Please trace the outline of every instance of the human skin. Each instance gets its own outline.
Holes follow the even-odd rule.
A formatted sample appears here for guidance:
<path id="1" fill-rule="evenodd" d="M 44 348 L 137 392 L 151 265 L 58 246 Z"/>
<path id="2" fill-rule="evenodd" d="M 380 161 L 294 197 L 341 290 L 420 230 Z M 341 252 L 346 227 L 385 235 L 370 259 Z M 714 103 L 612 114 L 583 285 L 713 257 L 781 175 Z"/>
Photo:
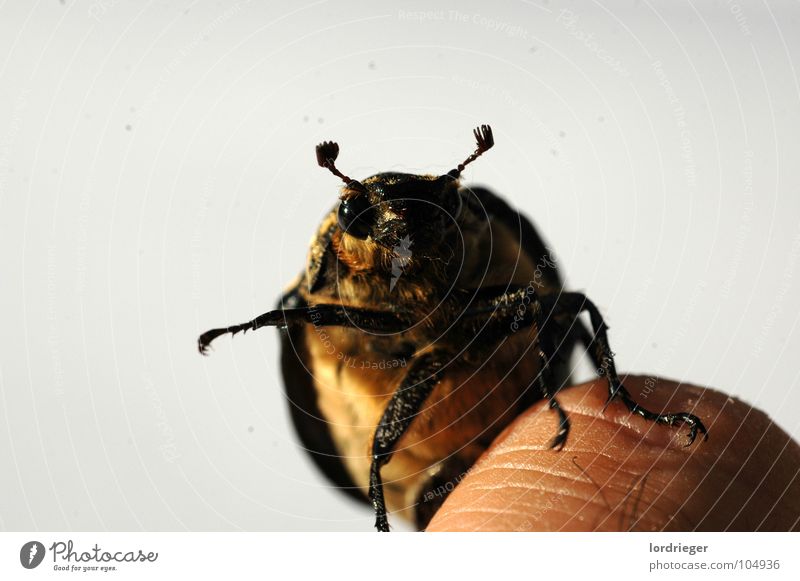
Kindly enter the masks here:
<path id="1" fill-rule="evenodd" d="M 701 435 L 688 447 L 688 427 L 676 428 L 653 423 L 631 413 L 617 400 L 606 407 L 607 383 L 602 379 L 563 389 L 557 396 L 567 413 L 572 427 L 563 450 L 551 450 L 548 445 L 556 430 L 556 415 L 541 402 L 515 420 L 461 480 L 429 524 L 428 531 L 617 531 L 621 530 L 674 531 L 775 531 L 800 530 L 800 446 L 763 412 L 718 391 L 648 376 L 628 376 L 622 380 L 636 401 L 653 411 L 690 411 L 700 417 L 708 429 L 707 441 Z"/>

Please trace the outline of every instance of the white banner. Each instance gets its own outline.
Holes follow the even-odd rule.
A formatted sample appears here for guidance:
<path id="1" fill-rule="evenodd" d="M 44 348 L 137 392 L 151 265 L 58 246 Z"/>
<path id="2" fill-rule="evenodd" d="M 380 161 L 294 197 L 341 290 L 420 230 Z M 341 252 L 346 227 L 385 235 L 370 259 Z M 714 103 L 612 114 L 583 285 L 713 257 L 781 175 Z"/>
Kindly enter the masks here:
<path id="1" fill-rule="evenodd" d="M 0 533 L 0 580 L 60 578 L 80 580 L 185 579 L 190 577 L 241 579 L 316 579 L 327 581 L 438 579 L 597 579 L 686 578 L 687 574 L 700 578 L 800 579 L 797 564 L 800 535 L 789 533 L 475 533 L 471 534 L 359 533 L 52 533 Z"/>

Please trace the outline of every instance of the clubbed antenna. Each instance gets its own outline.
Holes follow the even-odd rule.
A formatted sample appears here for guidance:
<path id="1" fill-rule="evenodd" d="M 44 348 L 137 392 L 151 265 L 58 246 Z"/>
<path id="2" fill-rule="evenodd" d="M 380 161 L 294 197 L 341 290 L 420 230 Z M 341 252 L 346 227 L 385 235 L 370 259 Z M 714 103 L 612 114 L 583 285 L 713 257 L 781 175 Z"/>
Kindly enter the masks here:
<path id="1" fill-rule="evenodd" d="M 475 138 L 477 147 L 475 151 L 454 169 L 450 171 L 447 175 L 454 179 L 457 179 L 466 166 L 475 160 L 494 145 L 494 140 L 492 131 L 490 125 L 482 125 L 472 131 Z"/>
<path id="2" fill-rule="evenodd" d="M 316 146 L 316 155 L 318 164 L 322 167 L 326 168 L 332 173 L 341 179 L 350 189 L 365 190 L 364 186 L 359 182 L 350 178 L 342 173 L 336 168 L 335 163 L 339 153 L 339 145 L 335 142 L 326 141 Z"/>

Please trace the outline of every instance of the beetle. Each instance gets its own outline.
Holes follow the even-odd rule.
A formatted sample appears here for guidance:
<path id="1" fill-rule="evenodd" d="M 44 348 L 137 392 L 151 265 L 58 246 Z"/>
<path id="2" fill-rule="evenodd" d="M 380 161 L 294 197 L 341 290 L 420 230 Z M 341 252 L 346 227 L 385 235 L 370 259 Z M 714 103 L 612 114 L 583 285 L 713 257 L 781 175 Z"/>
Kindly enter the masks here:
<path id="1" fill-rule="evenodd" d="M 373 505 L 378 531 L 389 531 L 387 511 L 406 517 L 423 529 L 447 494 L 505 427 L 535 401 L 545 399 L 558 420 L 550 448 L 561 449 L 570 433 L 570 422 L 555 396 L 569 382 L 567 360 L 574 347 L 583 344 L 599 375 L 608 379 L 608 402 L 618 399 L 632 412 L 657 423 L 689 427 L 688 446 L 707 431 L 700 418 L 688 412 L 655 414 L 635 402 L 618 377 L 605 323 L 597 307 L 584 294 L 563 289 L 558 264 L 529 220 L 488 189 L 463 187 L 459 181 L 464 168 L 494 146 L 492 129 L 484 124 L 473 131 L 477 148 L 457 167 L 443 175 L 419 175 L 391 172 L 377 174 L 358 182 L 337 169 L 338 143 L 324 142 L 316 147 L 317 162 L 344 182 L 337 205 L 325 216 L 311 243 L 306 268 L 280 298 L 276 308 L 245 323 L 207 331 L 198 338 L 198 350 L 205 355 L 214 338 L 267 326 L 280 328 L 282 371 L 292 416 L 299 438 L 319 468 L 342 490 Z M 588 312 L 591 332 L 583 324 L 580 313 Z"/>

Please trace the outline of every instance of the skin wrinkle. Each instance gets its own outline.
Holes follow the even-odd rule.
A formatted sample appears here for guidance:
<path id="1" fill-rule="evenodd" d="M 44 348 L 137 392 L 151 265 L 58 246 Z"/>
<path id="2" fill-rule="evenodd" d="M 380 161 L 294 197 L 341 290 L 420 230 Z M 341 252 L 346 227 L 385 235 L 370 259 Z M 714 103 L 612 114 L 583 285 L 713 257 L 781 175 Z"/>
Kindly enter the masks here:
<path id="1" fill-rule="evenodd" d="M 642 473 L 636 472 L 626 469 L 623 463 L 611 472 L 611 476 L 618 474 L 622 474 L 628 476 L 632 479 L 638 479 L 642 477 Z M 613 456 L 606 454 L 599 454 L 600 458 L 605 459 L 612 460 Z M 586 467 L 584 467 L 584 470 L 588 471 L 589 468 L 594 467 L 597 461 L 595 460 Z M 585 482 L 591 483 L 591 481 L 587 479 Z M 599 467 L 603 468 L 602 463 Z M 606 481 L 606 486 L 608 483 Z"/>
<path id="2" fill-rule="evenodd" d="M 608 518 L 617 514 L 625 505 L 628 500 L 634 501 L 635 495 L 639 488 L 643 475 L 639 473 L 625 472 L 634 479 L 635 485 L 632 489 L 622 486 L 622 482 L 605 483 L 601 488 L 610 492 L 616 497 L 620 497 L 617 502 L 607 505 L 599 494 L 599 490 L 590 497 L 582 496 L 563 487 L 555 488 L 552 482 L 544 486 L 535 486 L 531 484 L 510 483 L 506 480 L 494 484 L 472 485 L 468 487 L 473 491 L 501 491 L 511 489 L 517 489 L 526 491 L 547 492 L 559 498 L 570 498 L 585 502 L 584 507 L 594 503 L 609 510 Z M 552 476 L 564 481 L 565 485 L 580 483 L 580 484 L 594 486 L 588 479 L 581 480 L 568 473 L 553 473 L 540 466 L 528 466 L 519 469 L 528 472 L 538 472 L 540 476 L 536 484 L 542 481 L 545 476 Z M 478 471 L 470 472 L 475 475 L 484 474 L 484 479 L 490 479 L 495 476 L 494 469 L 505 470 L 513 467 L 513 465 L 505 464 L 500 466 L 494 466 Z M 679 512 L 680 500 L 667 495 L 662 498 L 662 503 L 669 504 L 672 512 Z M 642 516 L 652 506 L 646 500 L 641 499 L 647 506 L 635 520 L 641 520 Z M 517 499 L 515 505 L 531 506 Z M 662 519 L 667 521 L 665 512 Z M 526 495 L 521 493 L 519 499 Z"/>
<path id="3" fill-rule="evenodd" d="M 474 507 L 470 507 L 466 508 L 462 508 L 450 510 L 448 513 L 449 519 L 459 515 L 482 514 L 490 514 L 495 515 L 500 514 L 514 516 L 519 516 L 525 518 L 529 518 L 530 514 L 524 511 L 517 511 L 506 509 L 500 510 L 492 508 Z"/>
<path id="4" fill-rule="evenodd" d="M 519 513 L 530 514 L 540 507 L 539 504 L 532 502 L 517 502 L 515 505 L 515 509 L 528 509 L 532 512 L 525 510 L 518 510 Z M 574 501 L 585 502 L 582 498 L 571 494 L 559 493 L 555 496 L 558 500 L 558 504 L 565 503 L 570 500 Z M 506 508 L 498 509 L 494 506 L 480 507 L 484 509 L 498 510 L 498 512 L 505 512 Z M 546 510 L 553 510 L 555 503 L 551 503 L 552 506 Z"/>
<path id="5" fill-rule="evenodd" d="M 472 471 L 476 476 L 489 471 L 500 470 L 528 471 L 533 472 L 539 472 L 544 475 L 550 475 L 564 478 L 573 479 L 573 475 L 566 472 L 557 473 L 551 470 L 543 471 L 539 465 L 526 463 L 523 464 L 511 462 L 505 462 L 501 464 L 492 464 L 492 467 L 476 469 Z"/>
<path id="6" fill-rule="evenodd" d="M 536 465 L 519 465 L 512 463 L 506 463 L 501 465 L 493 465 L 487 468 L 475 469 L 469 472 L 474 476 L 489 473 L 498 469 L 508 469 L 532 472 L 538 472 L 540 475 L 538 482 L 545 476 L 553 476 L 561 478 L 574 483 L 581 483 L 595 486 L 595 484 L 585 476 L 585 479 L 577 478 L 574 473 L 565 471 L 560 473 L 555 472 L 551 469 L 545 470 L 540 466 Z M 504 487 L 513 488 L 524 488 L 524 486 L 517 485 L 504 480 L 504 482 L 494 485 L 484 487 L 486 488 L 471 486 L 475 490 L 483 490 L 500 489 Z M 629 471 L 621 466 L 614 471 L 619 472 L 629 476 L 637 482 L 642 477 L 641 473 Z M 531 450 L 527 446 L 524 450 Z M 616 486 L 613 482 L 611 486 Z M 530 484 L 525 485 L 530 487 Z"/>
<path id="7" fill-rule="evenodd" d="M 800 482 L 797 478 L 800 464 L 800 447 L 762 412 L 712 389 L 681 385 L 661 378 L 656 389 L 648 398 L 659 409 L 666 400 L 670 407 L 687 406 L 686 399 L 690 397 L 699 416 L 709 421 L 710 440 L 685 448 L 672 427 L 649 425 L 642 418 L 632 418 L 633 430 L 618 430 L 623 414 L 602 412 L 607 385 L 601 380 L 564 390 L 558 395 L 574 426 L 564 450 L 555 453 L 536 444 L 548 442 L 552 435 L 552 422 L 534 406 L 503 433 L 456 488 L 431 523 L 427 530 L 629 530 L 788 530 L 800 526 Z M 591 474 L 597 485 L 588 482 L 578 468 L 565 473 L 563 462 L 578 456 L 582 469 Z M 631 387 L 641 387 L 645 378 L 628 376 L 624 381 Z M 587 499 L 587 485 L 596 492 Z M 643 475 L 647 474 L 645 490 L 641 490 Z M 608 504 L 601 500 L 601 490 L 608 499 Z M 534 522 L 533 514 L 544 515 Z M 582 409 L 594 410 L 582 415 Z"/>
<path id="8" fill-rule="evenodd" d="M 503 490 L 507 488 L 517 488 L 528 491 L 543 493 L 553 493 L 559 498 L 565 498 L 583 502 L 585 506 L 596 504 L 604 508 L 609 508 L 613 511 L 617 510 L 622 504 L 612 507 L 608 507 L 601 497 L 597 499 L 593 496 L 588 496 L 577 494 L 577 491 L 569 491 L 566 489 L 557 490 L 546 488 L 539 488 L 522 485 L 510 485 L 503 484 L 495 486 L 472 486 L 470 490 L 481 491 L 488 491 Z M 530 506 L 534 508 L 539 507 L 536 504 L 520 503 L 521 506 Z"/>
<path id="9" fill-rule="evenodd" d="M 507 488 L 517 488 L 528 491 L 543 492 L 552 492 L 552 490 L 548 488 L 539 488 L 524 484 L 525 485 L 510 483 L 502 483 L 497 485 L 491 485 L 471 486 L 471 490 L 483 491 L 504 490 Z"/>

